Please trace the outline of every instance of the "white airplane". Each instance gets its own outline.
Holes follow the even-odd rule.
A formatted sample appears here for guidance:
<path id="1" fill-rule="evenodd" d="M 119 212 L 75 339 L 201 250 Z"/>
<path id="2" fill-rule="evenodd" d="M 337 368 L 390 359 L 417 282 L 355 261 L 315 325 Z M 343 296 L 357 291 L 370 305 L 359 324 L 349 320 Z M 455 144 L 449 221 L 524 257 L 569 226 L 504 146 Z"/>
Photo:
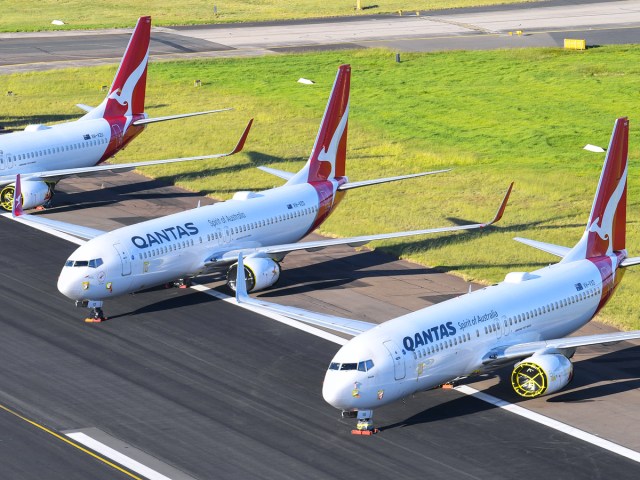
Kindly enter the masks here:
<path id="1" fill-rule="evenodd" d="M 77 105 L 88 113 L 78 120 L 49 126 L 41 125 L 28 125 L 24 131 L 11 133 L 0 136 L 0 207 L 11 212 L 15 189 L 16 174 L 22 174 L 23 208 L 28 209 L 47 204 L 51 200 L 56 184 L 67 176 L 112 171 L 125 171 L 144 166 L 222 157 L 236 153 L 242 148 L 243 140 L 239 142 L 238 148 L 225 154 L 148 161 L 115 165 L 100 165 L 125 147 L 151 123 L 225 111 L 231 109 L 214 110 L 154 118 L 148 118 L 144 108 L 151 21 L 151 17 L 141 17 L 138 21 L 113 82 L 104 101 L 96 108 Z M 242 138 L 248 133 L 249 125 Z"/>
<path id="2" fill-rule="evenodd" d="M 565 387 L 572 379 L 573 367 L 570 359 L 578 347 L 640 338 L 640 331 L 563 338 L 588 323 L 612 296 L 627 267 L 640 264 L 640 257 L 628 258 L 625 246 L 628 133 L 628 119 L 620 118 L 616 122 L 585 233 L 575 247 L 571 248 L 520 238 L 516 240 L 563 258 L 559 263 L 531 272 L 510 272 L 502 283 L 467 294 L 379 324 L 320 314 L 251 298 L 247 294 L 244 282 L 237 280 L 236 298 L 238 302 L 250 304 L 255 310 L 273 312 L 353 337 L 342 346 L 331 362 L 325 377 L 322 392 L 325 401 L 343 411 L 343 416 L 358 418 L 355 434 L 371 434 L 375 432 L 372 419 L 374 410 L 419 391 L 424 391 L 461 378 L 490 371 L 515 361 L 511 377 L 512 388 L 522 397 L 531 398 L 553 393 Z M 242 270 L 242 254 L 240 254 L 238 272 Z"/>
<path id="3" fill-rule="evenodd" d="M 102 309 L 104 300 L 179 280 L 184 283 L 201 274 L 227 271 L 228 284 L 234 289 L 238 254 L 241 250 L 245 256 L 244 269 L 250 281 L 249 290 L 256 291 L 271 286 L 278 280 L 281 271 L 279 263 L 288 253 L 298 250 L 318 250 L 329 246 L 347 244 L 355 247 L 379 239 L 481 228 L 499 220 L 504 210 L 511 186 L 493 221 L 487 223 L 297 243 L 324 221 L 335 208 L 348 189 L 441 172 L 429 172 L 350 183 L 345 175 L 350 80 L 350 66 L 344 64 L 339 69 L 310 158 L 304 167 L 296 174 L 270 169 L 266 171 L 289 179 L 284 186 L 260 192 L 239 192 L 230 200 L 120 228 L 108 233 L 32 215 L 23 215 L 19 203 L 14 202 L 13 218 L 32 224 L 38 224 L 89 240 L 72 253 L 61 272 L 58 281 L 58 290 L 81 305 L 94 309 L 87 321 L 100 321 L 105 319 Z M 19 190 L 20 179 L 15 182 Z"/>

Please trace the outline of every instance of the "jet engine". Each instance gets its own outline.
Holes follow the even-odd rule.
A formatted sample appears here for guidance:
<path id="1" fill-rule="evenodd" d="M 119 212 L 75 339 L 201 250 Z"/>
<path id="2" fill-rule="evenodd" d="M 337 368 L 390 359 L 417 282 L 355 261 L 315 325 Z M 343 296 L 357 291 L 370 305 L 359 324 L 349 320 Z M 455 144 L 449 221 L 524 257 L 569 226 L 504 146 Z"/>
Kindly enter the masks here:
<path id="1" fill-rule="evenodd" d="M 530 357 L 516 364 L 511 375 L 511 379 L 512 387 L 518 395 L 528 398 L 533 398 L 556 392 L 564 387 L 571 381 L 573 373 L 573 366 L 570 360 L 562 354 L 543 354 Z"/>
<path id="2" fill-rule="evenodd" d="M 248 257 L 244 259 L 245 281 L 246 279 L 247 292 L 257 291 L 262 290 L 276 283 L 280 276 L 281 268 L 278 262 L 266 257 Z M 238 265 L 237 263 L 229 268 L 227 272 L 227 284 L 231 290 L 235 292 L 236 288 L 237 269 Z"/>
<path id="3" fill-rule="evenodd" d="M 34 208 L 47 202 L 52 197 L 52 190 L 46 182 L 40 180 L 28 181 L 22 181 L 21 187 L 22 191 L 22 206 L 25 210 Z M 0 189 L 0 204 L 2 208 L 8 211 L 12 210 L 12 204 L 15 192 L 15 184 L 11 184 L 5 186 Z"/>

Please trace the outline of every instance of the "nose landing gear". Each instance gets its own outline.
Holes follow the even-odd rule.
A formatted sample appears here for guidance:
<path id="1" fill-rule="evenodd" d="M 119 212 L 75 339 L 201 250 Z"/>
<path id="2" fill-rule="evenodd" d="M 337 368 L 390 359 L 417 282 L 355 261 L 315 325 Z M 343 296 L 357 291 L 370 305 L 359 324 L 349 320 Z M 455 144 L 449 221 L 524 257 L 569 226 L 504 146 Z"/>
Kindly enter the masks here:
<path id="1" fill-rule="evenodd" d="M 351 431 L 352 435 L 372 435 L 379 432 L 378 428 L 374 428 L 372 417 L 373 417 L 373 410 L 359 410 L 357 413 L 357 420 L 356 429 Z"/>
<path id="2" fill-rule="evenodd" d="M 107 320 L 108 319 L 104 314 L 102 309 L 103 301 L 88 301 L 76 301 L 76 307 L 82 307 L 89 308 L 92 310 L 89 316 L 85 318 L 85 323 L 99 323 Z"/>

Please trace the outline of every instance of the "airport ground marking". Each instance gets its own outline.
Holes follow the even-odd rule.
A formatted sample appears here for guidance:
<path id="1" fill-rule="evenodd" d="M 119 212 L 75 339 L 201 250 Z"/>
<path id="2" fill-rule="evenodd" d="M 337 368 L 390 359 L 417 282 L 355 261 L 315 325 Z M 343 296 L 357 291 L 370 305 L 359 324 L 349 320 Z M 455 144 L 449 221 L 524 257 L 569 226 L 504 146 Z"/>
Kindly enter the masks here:
<path id="1" fill-rule="evenodd" d="M 599 447 L 627 458 L 636 462 L 640 462 L 640 453 L 567 424 L 524 408 L 518 405 L 515 405 L 466 385 L 456 386 L 455 390 L 483 401 L 510 412 L 551 428 Z"/>
<path id="2" fill-rule="evenodd" d="M 70 438 L 115 461 L 129 469 L 151 480 L 171 480 L 170 478 L 162 474 L 127 456 L 82 432 L 72 432 L 65 434 Z"/>
<path id="3" fill-rule="evenodd" d="M 24 416 L 4 405 L 0 404 L 0 409 L 32 425 L 58 439 L 68 444 L 85 453 L 111 467 L 123 473 L 133 479 L 138 480 L 143 480 L 142 478 L 135 475 L 103 457 L 93 452 L 60 434 Z"/>

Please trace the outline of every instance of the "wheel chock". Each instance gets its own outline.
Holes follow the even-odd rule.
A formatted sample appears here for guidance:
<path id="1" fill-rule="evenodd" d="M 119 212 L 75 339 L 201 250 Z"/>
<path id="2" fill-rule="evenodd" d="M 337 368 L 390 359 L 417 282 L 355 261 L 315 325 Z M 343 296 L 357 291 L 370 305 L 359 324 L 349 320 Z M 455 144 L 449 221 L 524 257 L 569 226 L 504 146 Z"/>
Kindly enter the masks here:
<path id="1" fill-rule="evenodd" d="M 355 429 L 351 431 L 352 436 L 353 435 L 357 435 L 370 436 L 379 432 L 378 428 L 371 430 L 359 430 Z"/>

